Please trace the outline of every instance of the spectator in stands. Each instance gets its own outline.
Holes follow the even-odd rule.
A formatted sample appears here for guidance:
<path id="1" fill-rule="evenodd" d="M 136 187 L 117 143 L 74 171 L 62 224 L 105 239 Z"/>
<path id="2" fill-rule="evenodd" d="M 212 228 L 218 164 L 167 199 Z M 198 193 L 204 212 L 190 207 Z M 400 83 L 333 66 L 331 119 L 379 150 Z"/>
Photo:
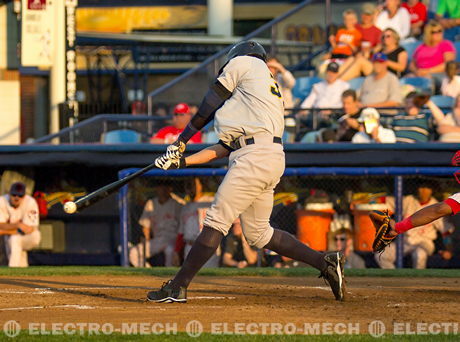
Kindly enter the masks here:
<path id="1" fill-rule="evenodd" d="M 417 38 L 421 35 L 423 31 L 423 27 L 427 20 L 427 9 L 426 5 L 422 2 L 418 0 L 409 0 L 401 5 L 406 8 L 410 15 L 410 35 Z"/>
<path id="2" fill-rule="evenodd" d="M 393 130 L 395 131 L 397 143 L 407 143 L 428 142 L 430 133 L 429 130 L 429 116 L 425 113 L 420 112 L 421 108 L 426 104 L 436 121 L 441 121 L 444 117 L 441 110 L 433 102 L 429 100 L 429 95 L 420 93 L 414 91 L 409 93 L 406 97 L 404 102 L 405 110 L 405 114 L 395 116 L 393 122 Z"/>
<path id="3" fill-rule="evenodd" d="M 361 88 L 361 92 L 360 101 L 363 106 L 379 108 L 380 107 L 390 107 L 399 106 L 401 102 L 400 87 L 398 78 L 392 73 L 388 72 L 388 57 L 383 53 L 380 52 L 375 54 L 372 58 L 374 70 L 373 74 L 366 77 Z"/>
<path id="4" fill-rule="evenodd" d="M 172 187 L 170 183 L 163 182 L 155 188 L 157 196 L 147 201 L 142 214 L 139 220 L 139 224 L 141 225 L 145 239 L 145 260 L 162 252 L 165 254 L 165 266 L 173 266 L 173 262 L 176 238 L 177 238 L 179 226 L 179 215 L 183 205 L 182 200 L 172 193 Z M 132 265 L 136 267 L 143 267 L 144 253 L 144 249 L 143 242 L 131 248 L 129 252 L 129 259 Z M 146 265 L 149 266 L 147 261 Z"/>
<path id="5" fill-rule="evenodd" d="M 403 250 L 405 255 L 411 254 L 412 258 L 413 268 L 422 269 L 426 268 L 426 264 L 428 256 L 432 255 L 435 249 L 434 241 L 437 236 L 437 229 L 441 232 L 447 231 L 448 227 L 444 223 L 442 218 L 430 224 L 410 230 L 405 234 Z M 403 218 L 407 218 L 420 209 L 438 202 L 433 196 L 433 185 L 429 183 L 425 182 L 419 185 L 415 196 L 411 195 L 404 197 L 403 202 Z M 381 268 L 390 269 L 396 268 L 394 264 L 396 257 L 396 244 L 392 243 L 382 254 L 374 256 Z M 394 200 L 387 198 L 387 203 L 390 211 L 394 213 Z"/>
<path id="6" fill-rule="evenodd" d="M 445 69 L 446 77 L 442 81 L 441 87 L 441 91 L 442 95 L 446 96 L 450 96 L 456 98 L 460 93 L 460 76 L 457 75 L 458 71 L 458 64 L 454 61 L 450 61 L 446 63 L 446 71 Z"/>
<path id="7" fill-rule="evenodd" d="M 352 233 L 349 229 L 341 228 L 334 233 L 335 250 L 340 251 L 344 254 L 346 259 L 345 268 L 352 269 L 361 269 L 366 268 L 364 260 L 358 255 L 353 251 L 353 238 Z"/>
<path id="8" fill-rule="evenodd" d="M 160 144 L 170 144 L 177 140 L 178 136 L 180 135 L 187 125 L 191 119 L 193 115 L 189 106 L 185 103 L 180 103 L 175 106 L 173 114 L 173 121 L 171 126 L 167 126 L 159 130 L 151 139 L 151 143 Z M 190 142 L 195 143 L 201 143 L 202 141 L 201 132 L 197 132 L 191 139 Z"/>
<path id="9" fill-rule="evenodd" d="M 442 26 L 446 29 L 446 38 L 452 41 L 456 40 L 460 34 L 460 5 L 458 0 L 439 0 L 439 1 L 436 13 L 436 17 L 439 21 Z"/>
<path id="10" fill-rule="evenodd" d="M 358 100 L 356 91 L 352 89 L 348 89 L 342 93 L 342 106 L 344 114 L 339 118 L 338 122 L 339 126 L 338 127 L 336 136 L 338 141 L 346 142 L 350 142 L 355 134 L 359 132 L 360 124 L 358 121 L 361 111 Z"/>
<path id="11" fill-rule="evenodd" d="M 246 240 L 242 232 L 241 222 L 238 218 L 233 224 L 231 229 L 231 233 L 227 235 L 225 243 L 225 249 L 223 257 L 223 266 L 242 268 L 255 265 L 257 262 L 257 251 L 250 246 Z"/>
<path id="12" fill-rule="evenodd" d="M 301 104 L 300 107 L 304 109 L 309 108 L 341 108 L 341 96 L 343 92 L 349 88 L 349 84 L 341 79 L 338 79 L 339 65 L 335 62 L 330 62 L 327 67 L 325 80 L 314 85 L 310 94 Z"/>
<path id="13" fill-rule="evenodd" d="M 344 24 L 345 28 L 339 29 L 336 35 L 332 35 L 328 38 L 332 48 L 332 59 L 345 59 L 355 54 L 359 49 L 361 45 L 362 36 L 359 30 L 357 30 L 356 26 L 358 22 L 356 11 L 349 9 L 344 12 L 343 15 Z"/>
<path id="14" fill-rule="evenodd" d="M 186 183 L 186 191 L 190 201 L 182 207 L 180 214 L 180 220 L 179 233 L 177 238 L 175 251 L 177 256 L 183 248 L 184 254 L 183 253 L 184 258 L 187 256 L 194 242 L 200 233 L 203 227 L 203 223 L 207 210 L 211 205 L 214 199 L 214 194 L 203 192 L 203 182 L 197 177 L 195 177 Z M 219 267 L 220 249 L 218 249 L 213 257 L 210 258 L 206 263 L 204 267 Z M 175 265 L 179 264 L 176 259 Z"/>
<path id="15" fill-rule="evenodd" d="M 382 37 L 382 47 L 381 51 L 387 56 L 388 60 L 387 62 L 388 70 L 400 78 L 405 71 L 407 67 L 408 61 L 408 55 L 405 49 L 399 45 L 400 38 L 397 32 L 391 28 L 388 28 L 384 30 Z"/>
<path id="16" fill-rule="evenodd" d="M 10 186 L 9 194 L 0 197 L 0 238 L 6 235 L 6 250 L 9 261 L 8 263 L 9 267 L 28 267 L 28 256 L 26 252 L 39 245 L 41 237 L 40 231 L 38 230 L 39 224 L 39 212 L 37 203 L 34 198 L 26 194 L 26 187 L 24 183 L 16 182 Z"/>
<path id="17" fill-rule="evenodd" d="M 400 0 L 386 0 L 385 5 L 383 9 L 379 14 L 376 21 L 376 25 L 379 29 L 384 30 L 388 28 L 391 28 L 398 32 L 400 36 L 403 40 L 409 36 L 410 32 L 410 15 L 406 8 L 402 7 Z"/>
<path id="18" fill-rule="evenodd" d="M 362 6 L 361 19 L 361 23 L 356 25 L 357 30 L 361 32 L 362 38 L 361 51 L 366 58 L 370 58 L 370 52 L 374 51 L 380 45 L 382 32 L 379 28 L 375 26 L 376 13 L 377 11 L 376 6 L 372 3 L 364 3 Z"/>
<path id="19" fill-rule="evenodd" d="M 460 143 L 460 94 L 455 98 L 455 102 L 451 113 L 447 114 L 442 120 L 437 121 L 437 131 L 440 135 L 439 141 L 443 142 Z"/>
<path id="20" fill-rule="evenodd" d="M 409 67 L 410 71 L 416 76 L 433 78 L 440 83 L 446 66 L 447 62 L 455 60 L 456 53 L 453 43 L 443 38 L 443 28 L 438 21 L 432 20 L 425 26 L 424 33 L 424 40 L 423 44 L 419 45 L 414 52 L 412 60 Z"/>
<path id="21" fill-rule="evenodd" d="M 387 129 L 381 126 L 380 121 L 380 115 L 378 111 L 374 108 L 366 108 L 362 110 L 362 111 L 358 121 L 360 123 L 360 127 L 359 132 L 354 135 L 352 139 L 352 143 L 395 143 L 396 141 L 395 134 L 391 129 Z"/>
<path id="22" fill-rule="evenodd" d="M 292 109 L 294 106 L 292 94 L 292 89 L 295 85 L 296 81 L 294 77 L 291 72 L 286 69 L 275 57 L 270 57 L 267 61 L 267 65 L 278 84 L 283 98 L 285 109 Z M 287 115 L 292 113 L 290 111 L 286 111 Z"/>

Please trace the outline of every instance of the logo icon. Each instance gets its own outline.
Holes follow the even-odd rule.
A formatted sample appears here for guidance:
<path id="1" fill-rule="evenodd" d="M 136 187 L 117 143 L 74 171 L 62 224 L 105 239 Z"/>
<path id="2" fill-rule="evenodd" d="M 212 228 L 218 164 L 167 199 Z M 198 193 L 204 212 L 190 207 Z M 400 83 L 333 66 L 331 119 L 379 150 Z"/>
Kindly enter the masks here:
<path id="1" fill-rule="evenodd" d="M 200 336 L 203 332 L 203 326 L 201 322 L 197 320 L 192 320 L 187 323 L 185 329 L 188 336 L 195 338 Z"/>
<path id="2" fill-rule="evenodd" d="M 10 337 L 11 338 L 18 336 L 20 332 L 21 328 L 19 323 L 14 320 L 10 320 L 10 321 L 5 322 L 3 326 L 3 330 L 6 336 Z"/>
<path id="3" fill-rule="evenodd" d="M 376 321 L 373 321 L 369 324 L 368 329 L 370 335 L 375 338 L 379 338 L 383 336 L 385 333 L 386 329 L 385 325 L 382 321 L 378 320 L 374 320 Z"/>

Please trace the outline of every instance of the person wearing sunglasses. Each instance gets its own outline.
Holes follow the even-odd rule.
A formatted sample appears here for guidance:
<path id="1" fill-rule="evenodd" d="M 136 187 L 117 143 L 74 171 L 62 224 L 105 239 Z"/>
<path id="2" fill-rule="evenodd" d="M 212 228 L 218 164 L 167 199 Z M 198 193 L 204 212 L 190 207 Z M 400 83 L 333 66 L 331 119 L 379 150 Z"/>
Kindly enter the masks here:
<path id="1" fill-rule="evenodd" d="M 444 75 L 445 68 L 447 62 L 455 60 L 456 52 L 455 48 L 452 42 L 443 38 L 443 28 L 439 22 L 435 20 L 431 20 L 425 27 L 424 32 L 424 40 L 423 44 L 419 45 L 414 52 L 412 60 L 409 67 L 410 71 L 416 76 L 421 77 L 433 78 L 439 86 Z"/>
<path id="2" fill-rule="evenodd" d="M 151 143 L 158 144 L 169 144 L 177 140 L 177 139 L 187 126 L 193 116 L 193 112 L 191 107 L 185 103 L 179 103 L 174 107 L 172 125 L 164 127 L 154 134 L 150 140 Z M 190 140 L 191 143 L 202 143 L 202 135 L 199 130 Z"/>
<path id="3" fill-rule="evenodd" d="M 333 237 L 334 239 L 335 249 L 342 252 L 346 257 L 345 268 L 349 269 L 352 268 L 361 269 L 366 268 L 364 260 L 357 254 L 353 250 L 353 238 L 351 230 L 345 228 L 341 228 L 335 232 Z"/>
<path id="4" fill-rule="evenodd" d="M 388 70 L 400 78 L 405 71 L 407 67 L 408 61 L 408 54 L 406 50 L 399 45 L 400 39 L 399 35 L 393 28 L 388 28 L 384 30 L 382 37 L 382 47 L 380 51 L 384 53 L 387 57 L 387 64 Z"/>
<path id="5" fill-rule="evenodd" d="M 6 246 L 10 267 L 28 267 L 27 251 L 39 245 L 41 237 L 40 231 L 38 230 L 39 222 L 39 213 L 38 206 L 34 198 L 26 194 L 26 187 L 24 183 L 17 182 L 12 185 L 8 194 L 0 197 L 0 233 L 6 237 Z"/>

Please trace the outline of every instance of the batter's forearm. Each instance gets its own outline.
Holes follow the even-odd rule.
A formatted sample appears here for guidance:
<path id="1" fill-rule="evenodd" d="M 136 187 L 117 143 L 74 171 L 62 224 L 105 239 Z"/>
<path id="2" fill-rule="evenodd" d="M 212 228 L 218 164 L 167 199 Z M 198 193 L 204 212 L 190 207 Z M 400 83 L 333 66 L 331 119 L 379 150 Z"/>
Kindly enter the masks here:
<path id="1" fill-rule="evenodd" d="M 216 144 L 200 151 L 192 155 L 185 158 L 186 166 L 204 164 L 214 160 L 222 158 L 228 155 L 229 151 L 225 149 L 222 145 Z"/>

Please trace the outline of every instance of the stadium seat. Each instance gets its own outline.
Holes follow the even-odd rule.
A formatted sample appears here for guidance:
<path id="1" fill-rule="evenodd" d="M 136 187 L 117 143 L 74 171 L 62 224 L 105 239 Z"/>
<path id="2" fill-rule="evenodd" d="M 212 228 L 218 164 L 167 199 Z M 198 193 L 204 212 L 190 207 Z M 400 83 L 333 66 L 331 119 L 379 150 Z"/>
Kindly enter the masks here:
<path id="1" fill-rule="evenodd" d="M 315 77 L 301 77 L 296 79 L 296 83 L 293 89 L 292 88 L 292 93 L 294 98 L 299 100 L 302 101 L 309 95 L 314 84 L 321 82 L 324 79 L 317 77 L 313 76 Z"/>
<path id="2" fill-rule="evenodd" d="M 411 85 L 416 88 L 420 90 L 425 92 L 432 93 L 434 88 L 433 85 L 433 81 L 430 79 L 422 77 L 405 77 L 400 79 L 401 86 L 402 85 Z"/>
<path id="3" fill-rule="evenodd" d="M 454 45 L 456 49 L 456 62 L 459 62 L 460 64 L 460 41 L 456 41 L 455 43 L 454 41 Z"/>
<path id="4" fill-rule="evenodd" d="M 365 78 L 363 77 L 359 77 L 352 79 L 347 82 L 350 84 L 350 88 L 357 91 L 358 90 L 360 89 L 363 83 Z"/>
<path id="5" fill-rule="evenodd" d="M 102 142 L 105 144 L 113 144 L 134 143 L 139 143 L 141 139 L 140 138 L 140 134 L 135 131 L 126 129 L 121 129 L 123 130 L 115 130 L 107 132 L 102 135 Z"/>
<path id="6" fill-rule="evenodd" d="M 449 110 L 453 107 L 454 103 L 454 98 L 449 96 L 437 95 L 431 97 L 431 101 L 437 105 L 439 107 L 444 109 Z"/>
<path id="7" fill-rule="evenodd" d="M 408 61 L 410 62 L 412 59 L 413 54 L 415 50 L 418 46 L 422 44 L 422 42 L 417 40 L 416 41 L 412 40 L 409 41 L 400 43 L 402 44 L 400 45 L 407 51 L 408 55 Z"/>

